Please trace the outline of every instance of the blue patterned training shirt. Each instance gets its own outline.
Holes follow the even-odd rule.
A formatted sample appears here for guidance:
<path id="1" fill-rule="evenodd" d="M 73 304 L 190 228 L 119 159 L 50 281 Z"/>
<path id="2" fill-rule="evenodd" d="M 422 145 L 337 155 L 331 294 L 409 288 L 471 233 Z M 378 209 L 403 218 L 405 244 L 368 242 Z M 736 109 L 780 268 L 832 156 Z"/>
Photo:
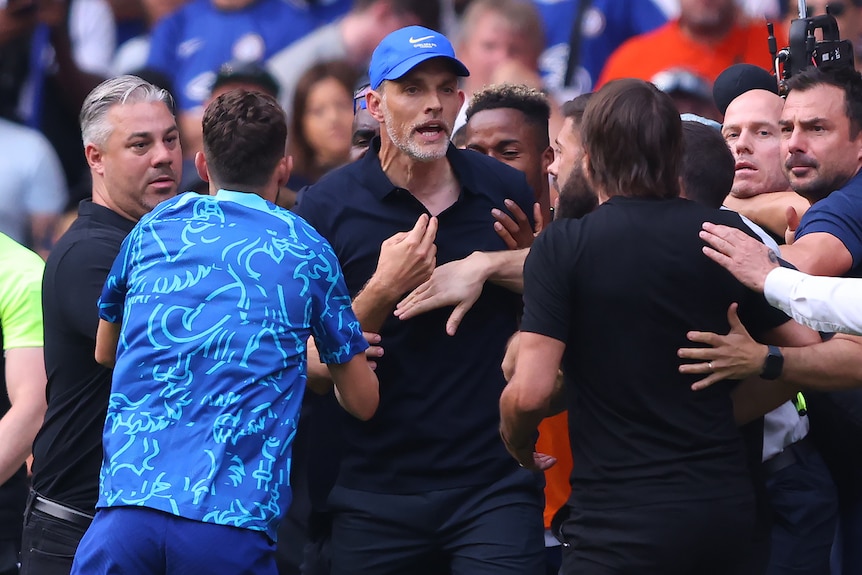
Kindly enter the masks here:
<path id="1" fill-rule="evenodd" d="M 337 258 L 328 243 L 303 219 L 253 194 L 222 190 L 212 197 L 189 192 L 162 203 L 140 221 L 126 239 L 108 277 L 100 302 L 100 318 L 122 325 L 104 434 L 104 451 L 98 507 L 143 506 L 194 520 L 263 531 L 275 541 L 277 524 L 291 502 L 289 479 L 292 445 L 306 378 L 306 340 L 313 334 L 324 363 L 345 363 L 367 347 L 348 295 Z"/>

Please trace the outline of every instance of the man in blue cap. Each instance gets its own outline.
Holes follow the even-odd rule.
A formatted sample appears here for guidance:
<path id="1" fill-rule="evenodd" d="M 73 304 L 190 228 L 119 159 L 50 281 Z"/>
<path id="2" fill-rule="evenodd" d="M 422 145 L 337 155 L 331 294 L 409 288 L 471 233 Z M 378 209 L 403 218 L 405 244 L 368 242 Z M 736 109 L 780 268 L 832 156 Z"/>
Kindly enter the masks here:
<path id="1" fill-rule="evenodd" d="M 434 30 L 413 25 L 386 36 L 373 53 L 369 71 L 371 89 L 366 96 L 367 110 L 382 127 L 363 159 L 332 172 L 306 191 L 298 212 L 331 243 L 339 259 L 363 330 L 379 333 L 386 353 L 376 361 L 381 393 L 379 412 L 368 422 L 357 424 L 344 418 L 326 420 L 327 426 L 341 426 L 343 454 L 337 480 L 327 501 L 332 514 L 332 574 L 454 573 L 531 575 L 543 573 L 542 503 L 537 477 L 509 459 L 498 435 L 498 401 L 505 383 L 500 367 L 506 341 L 515 332 L 521 297 L 506 289 L 508 277 L 494 277 L 452 337 L 444 329 L 450 309 L 437 310 L 403 322 L 392 314 L 398 300 L 429 278 L 436 265 L 463 258 L 476 251 L 499 251 L 507 248 L 493 229 L 492 208 L 504 209 L 504 199 L 513 198 L 524 213 L 532 213 L 533 195 L 522 173 L 493 159 L 450 145 L 453 124 L 464 99 L 457 79 L 469 74 L 446 38 Z"/>

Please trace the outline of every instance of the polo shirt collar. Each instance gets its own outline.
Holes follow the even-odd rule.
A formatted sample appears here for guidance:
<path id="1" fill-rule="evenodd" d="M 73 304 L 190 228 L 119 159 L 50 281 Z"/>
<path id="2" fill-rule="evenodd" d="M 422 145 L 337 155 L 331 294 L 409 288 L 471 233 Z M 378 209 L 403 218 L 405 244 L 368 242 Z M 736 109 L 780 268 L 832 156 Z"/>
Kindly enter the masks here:
<path id="1" fill-rule="evenodd" d="M 90 199 L 86 199 L 79 202 L 78 212 L 79 216 L 88 216 L 94 221 L 123 231 L 128 234 L 133 229 L 137 222 L 127 219 L 106 207 L 95 203 Z"/>
<path id="2" fill-rule="evenodd" d="M 379 157 L 379 153 L 382 139 L 378 136 L 371 141 L 368 151 L 360 161 L 364 163 L 359 171 L 359 178 L 364 187 L 370 191 L 375 198 L 382 200 L 390 194 L 400 189 L 392 183 L 382 169 Z M 461 188 L 462 193 L 467 192 L 474 193 L 482 188 L 475 180 L 472 172 L 463 158 L 459 150 L 450 142 L 446 153 L 446 157 Z"/>

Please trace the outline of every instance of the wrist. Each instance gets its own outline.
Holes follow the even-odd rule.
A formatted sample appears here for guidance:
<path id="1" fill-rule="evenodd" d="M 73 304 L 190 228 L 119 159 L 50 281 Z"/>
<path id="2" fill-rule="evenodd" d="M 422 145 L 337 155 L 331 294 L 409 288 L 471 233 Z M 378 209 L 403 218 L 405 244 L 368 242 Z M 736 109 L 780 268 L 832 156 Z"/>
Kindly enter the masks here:
<path id="1" fill-rule="evenodd" d="M 764 358 L 760 375 L 761 379 L 772 380 L 778 379 L 782 375 L 784 359 L 783 355 L 779 347 L 771 345 L 767 346 L 767 352 Z"/>
<path id="2" fill-rule="evenodd" d="M 487 281 L 493 275 L 495 267 L 493 259 L 487 252 L 473 251 L 467 258 L 474 265 L 477 272 L 477 278 L 483 282 Z"/>
<path id="3" fill-rule="evenodd" d="M 383 303 L 390 303 L 394 305 L 399 300 L 403 293 L 394 282 L 392 282 L 375 274 L 369 280 L 362 292 L 372 296 Z"/>

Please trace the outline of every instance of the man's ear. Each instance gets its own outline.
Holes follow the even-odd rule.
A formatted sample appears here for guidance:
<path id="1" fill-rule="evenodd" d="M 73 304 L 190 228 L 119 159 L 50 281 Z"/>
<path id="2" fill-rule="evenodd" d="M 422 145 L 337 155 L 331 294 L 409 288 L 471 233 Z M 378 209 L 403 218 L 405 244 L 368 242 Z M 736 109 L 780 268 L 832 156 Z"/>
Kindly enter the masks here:
<path id="1" fill-rule="evenodd" d="M 287 155 L 279 161 L 278 166 L 279 175 L 278 182 L 279 188 L 286 186 L 293 168 L 293 156 Z"/>
<path id="2" fill-rule="evenodd" d="M 199 151 L 195 154 L 194 163 L 195 167 L 200 178 L 205 182 L 209 183 L 210 181 L 206 159 L 204 153 Z"/>
<path id="3" fill-rule="evenodd" d="M 104 176 L 103 154 L 99 147 L 91 143 L 86 145 L 84 151 L 86 160 L 90 168 L 98 174 Z"/>
<path id="4" fill-rule="evenodd" d="M 382 91 L 379 87 L 379 91 L 375 90 L 369 90 L 366 95 L 366 103 L 367 109 L 373 118 L 377 121 L 382 123 L 384 120 L 384 115 L 382 109 L 382 102 L 383 96 Z"/>
<path id="5" fill-rule="evenodd" d="M 541 157 L 542 175 L 548 175 L 548 170 L 550 166 L 553 162 L 555 157 L 553 148 L 549 146 L 541 153 Z"/>

